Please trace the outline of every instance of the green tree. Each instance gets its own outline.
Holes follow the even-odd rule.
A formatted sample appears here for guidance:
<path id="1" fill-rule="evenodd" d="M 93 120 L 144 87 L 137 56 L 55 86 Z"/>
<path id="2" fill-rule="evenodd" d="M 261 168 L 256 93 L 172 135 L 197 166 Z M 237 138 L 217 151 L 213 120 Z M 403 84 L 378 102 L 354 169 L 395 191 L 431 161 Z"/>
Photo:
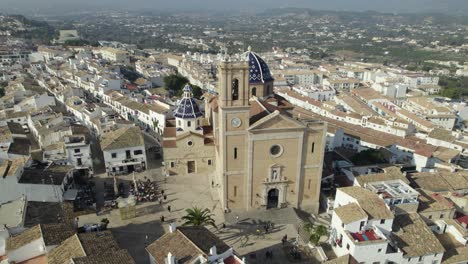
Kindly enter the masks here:
<path id="1" fill-rule="evenodd" d="M 369 149 L 360 152 L 354 155 L 351 159 L 352 162 L 356 165 L 367 165 L 383 163 L 387 162 L 384 156 L 379 150 Z"/>
<path id="2" fill-rule="evenodd" d="M 182 92 L 183 87 L 188 83 L 189 83 L 188 79 L 180 75 L 176 74 L 171 74 L 173 75 L 165 76 L 163 80 L 165 89 L 169 91 L 174 95 L 180 95 Z"/>
<path id="3" fill-rule="evenodd" d="M 314 226 L 310 223 L 306 223 L 303 228 L 307 232 L 309 236 L 309 240 L 312 244 L 317 245 L 318 245 L 319 242 L 321 237 L 326 235 L 328 234 L 327 229 L 325 226 L 321 225 Z"/>
<path id="4" fill-rule="evenodd" d="M 192 92 L 194 97 L 199 98 L 203 95 L 203 91 L 199 86 L 195 85 L 191 85 L 192 87 Z"/>
<path id="5" fill-rule="evenodd" d="M 458 88 L 445 88 L 441 90 L 440 94 L 441 96 L 450 98 L 454 99 L 458 99 L 460 98 L 462 94 L 462 90 Z"/>
<path id="6" fill-rule="evenodd" d="M 0 97 L 3 97 L 5 94 L 5 88 L 8 84 L 8 82 L 0 82 Z"/>
<path id="7" fill-rule="evenodd" d="M 214 216 L 212 215 L 210 210 L 206 208 L 202 209 L 198 207 L 195 207 L 190 209 L 186 209 L 186 215 L 181 218 L 186 222 L 182 225 L 185 226 L 201 226 L 210 225 L 216 228 L 215 221 L 212 217 Z"/>

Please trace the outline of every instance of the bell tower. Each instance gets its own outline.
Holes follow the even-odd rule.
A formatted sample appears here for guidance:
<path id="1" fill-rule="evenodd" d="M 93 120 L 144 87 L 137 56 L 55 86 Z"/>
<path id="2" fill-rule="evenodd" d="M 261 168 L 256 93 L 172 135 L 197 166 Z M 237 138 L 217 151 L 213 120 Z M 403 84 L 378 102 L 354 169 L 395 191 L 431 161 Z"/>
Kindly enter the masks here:
<path id="1" fill-rule="evenodd" d="M 219 88 L 219 104 L 221 107 L 242 106 L 247 106 L 249 98 L 249 65 L 247 61 L 236 61 L 234 62 L 225 60 L 218 65 L 219 81 L 218 90 Z"/>
<path id="2" fill-rule="evenodd" d="M 224 59 L 218 66 L 218 96 L 217 131 L 217 160 L 216 164 L 217 168 L 217 182 L 220 183 L 221 190 L 219 190 L 222 206 L 226 209 L 245 208 L 246 198 L 246 178 L 248 162 L 248 132 L 250 115 L 249 94 L 249 63 L 245 60 L 236 60 Z"/>

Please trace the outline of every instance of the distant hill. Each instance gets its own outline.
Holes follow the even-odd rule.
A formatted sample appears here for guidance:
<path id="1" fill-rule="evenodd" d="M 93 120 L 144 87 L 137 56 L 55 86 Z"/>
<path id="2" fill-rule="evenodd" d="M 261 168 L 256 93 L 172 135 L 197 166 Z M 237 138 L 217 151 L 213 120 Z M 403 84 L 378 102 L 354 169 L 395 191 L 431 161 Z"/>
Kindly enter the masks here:
<path id="1" fill-rule="evenodd" d="M 0 32 L 9 32 L 12 37 L 24 38 L 30 40 L 34 43 L 39 44 L 48 44 L 55 36 L 55 29 L 46 22 L 33 20 L 27 18 L 22 15 L 0 15 Z"/>
<path id="2" fill-rule="evenodd" d="M 375 20 L 375 18 L 384 17 L 395 17 L 399 19 L 404 23 L 413 24 L 418 24 L 430 18 L 434 24 L 454 24 L 452 23 L 468 25 L 468 13 L 463 15 L 452 15 L 440 13 L 402 13 L 398 14 L 394 13 L 383 13 L 375 11 L 340 11 L 318 10 L 307 8 L 297 8 L 291 7 L 289 8 L 273 8 L 258 13 L 257 15 L 266 17 L 271 16 L 307 16 L 311 17 L 328 15 L 343 19 L 351 19 L 359 16 L 360 19 L 364 19 Z"/>

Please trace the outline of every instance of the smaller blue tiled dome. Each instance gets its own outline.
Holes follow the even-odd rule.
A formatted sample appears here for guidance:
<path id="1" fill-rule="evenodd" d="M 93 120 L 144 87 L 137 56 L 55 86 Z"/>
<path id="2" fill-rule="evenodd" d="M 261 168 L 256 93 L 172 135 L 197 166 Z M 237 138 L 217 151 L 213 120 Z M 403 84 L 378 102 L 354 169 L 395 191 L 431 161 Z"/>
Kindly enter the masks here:
<path id="1" fill-rule="evenodd" d="M 183 97 L 180 102 L 178 106 L 174 112 L 174 116 L 178 118 L 182 118 L 191 119 L 197 118 L 203 115 L 203 114 L 200 110 L 198 105 L 195 100 L 192 96 L 192 89 L 190 85 L 186 85 L 183 89 L 184 93 Z"/>
<path id="2" fill-rule="evenodd" d="M 259 82 L 263 83 L 267 82 L 272 81 L 274 80 L 272 76 L 268 66 L 262 58 L 257 54 L 251 51 L 250 47 L 249 47 L 247 52 L 246 52 L 242 55 L 244 56 L 248 59 L 249 63 L 250 73 L 249 82 L 252 83 L 259 83 Z"/>

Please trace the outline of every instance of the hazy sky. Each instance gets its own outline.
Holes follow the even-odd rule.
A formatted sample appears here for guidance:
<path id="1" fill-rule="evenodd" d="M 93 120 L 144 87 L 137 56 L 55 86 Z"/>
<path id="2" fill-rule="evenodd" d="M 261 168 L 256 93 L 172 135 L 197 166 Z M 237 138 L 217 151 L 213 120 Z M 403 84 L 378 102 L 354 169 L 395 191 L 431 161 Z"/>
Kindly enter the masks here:
<path id="1" fill-rule="evenodd" d="M 243 0 L 139 0 L 0 0 L 0 11 L 23 13 L 36 11 L 41 13 L 45 12 L 49 13 L 74 11 L 79 10 L 92 10 L 95 8 L 103 8 L 136 10 L 149 9 L 158 11 L 171 10 L 220 10 L 225 11 L 229 10 L 242 11 L 259 11 L 270 8 L 281 7 L 306 7 L 321 10 L 347 10 L 356 11 L 373 10 L 383 12 L 436 12 L 451 13 L 455 12 L 461 14 L 468 12 L 468 0 L 257 0 L 255 1 Z"/>

